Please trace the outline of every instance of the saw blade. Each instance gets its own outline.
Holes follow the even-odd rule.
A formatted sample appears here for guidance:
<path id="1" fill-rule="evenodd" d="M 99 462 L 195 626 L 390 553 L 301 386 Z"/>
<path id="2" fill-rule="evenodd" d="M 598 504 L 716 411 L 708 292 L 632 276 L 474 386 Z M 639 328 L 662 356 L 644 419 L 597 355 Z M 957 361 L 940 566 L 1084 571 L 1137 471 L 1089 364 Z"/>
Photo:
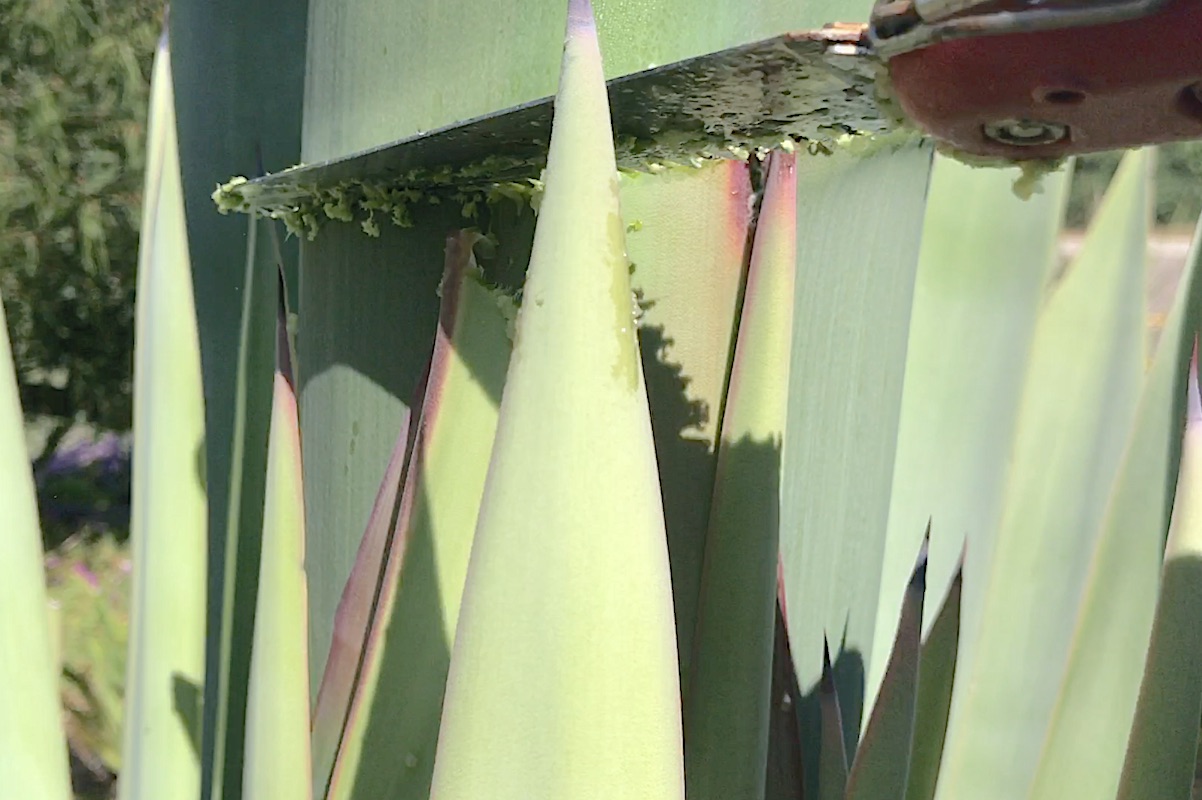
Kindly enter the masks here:
<path id="1" fill-rule="evenodd" d="M 896 127 L 894 116 L 883 112 L 878 100 L 877 80 L 882 68 L 868 46 L 862 25 L 838 25 L 815 31 L 795 32 L 615 78 L 607 83 L 619 168 L 647 170 L 658 164 L 685 164 L 711 158 L 745 157 L 755 149 L 777 147 L 787 140 L 825 145 L 846 134 L 888 132 Z M 297 167 L 226 187 L 223 207 L 241 210 L 288 211 L 328 191 L 352 185 L 414 189 L 461 188 L 537 178 L 545 164 L 553 114 L 553 98 L 549 97 L 399 140 L 335 160 Z"/>

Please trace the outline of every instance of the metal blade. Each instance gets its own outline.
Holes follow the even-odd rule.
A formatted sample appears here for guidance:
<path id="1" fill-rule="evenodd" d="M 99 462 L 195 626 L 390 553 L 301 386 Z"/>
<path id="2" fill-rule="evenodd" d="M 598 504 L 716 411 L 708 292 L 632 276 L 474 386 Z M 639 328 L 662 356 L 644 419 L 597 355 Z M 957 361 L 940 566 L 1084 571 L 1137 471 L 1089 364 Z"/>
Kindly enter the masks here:
<path id="1" fill-rule="evenodd" d="M 786 138 L 801 142 L 828 142 L 846 133 L 881 133 L 892 129 L 896 123 L 878 108 L 876 82 L 881 66 L 868 47 L 863 25 L 840 25 L 821 30 L 792 33 L 612 79 L 608 85 L 619 167 L 645 170 L 659 163 L 688 163 L 702 158 L 742 157 L 758 147 L 777 147 Z M 553 112 L 553 98 L 546 98 L 424 133 L 339 159 L 294 168 L 233 186 L 225 191 L 224 205 L 241 210 L 290 211 L 320 196 L 323 191 L 357 184 L 422 190 L 463 189 L 538 177 L 545 162 Z"/>

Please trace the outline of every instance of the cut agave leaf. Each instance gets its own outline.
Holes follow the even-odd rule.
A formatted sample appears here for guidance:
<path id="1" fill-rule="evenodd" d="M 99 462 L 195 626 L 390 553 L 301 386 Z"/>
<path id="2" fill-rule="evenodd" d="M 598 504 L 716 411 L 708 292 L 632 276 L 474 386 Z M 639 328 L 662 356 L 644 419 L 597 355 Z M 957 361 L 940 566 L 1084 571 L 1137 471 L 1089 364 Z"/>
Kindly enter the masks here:
<path id="1" fill-rule="evenodd" d="M 423 800 L 428 797 L 444 689 L 465 576 L 497 423 L 497 399 L 501 394 L 510 355 L 507 321 L 493 292 L 481 283 L 482 276 L 471 254 L 479 234 L 464 232 L 448 239 L 439 326 L 419 419 L 414 431 L 399 507 L 394 519 L 371 623 L 326 796 L 330 798 L 389 798 Z M 363 570 L 373 591 L 378 573 Z"/>
<path id="2" fill-rule="evenodd" d="M 620 176 L 620 202 L 627 233 L 628 256 L 633 266 L 632 281 L 640 303 L 639 337 L 658 460 L 671 567 L 683 696 L 686 701 L 706 534 L 710 507 L 697 499 L 713 495 L 718 439 L 737 323 L 740 291 L 745 272 L 754 198 L 748 163 L 732 160 L 709 164 L 701 168 L 676 167 L 655 175 L 628 172 Z"/>
<path id="3" fill-rule="evenodd" d="M 896 638 L 882 682 L 849 774 L 846 796 L 848 800 L 904 800 L 907 786 L 914 732 L 921 651 L 921 637 L 924 599 L 926 588 L 927 554 L 930 530 L 929 526 L 918 560 L 905 591 Z"/>
<path id="4" fill-rule="evenodd" d="M 434 800 L 525 800 L 529 798 L 675 800 L 683 798 L 679 681 L 664 523 L 646 393 L 638 351 L 605 88 L 592 11 L 587 0 L 569 4 L 567 33 L 543 198 L 464 594 L 447 687 L 431 795 Z"/>
<path id="5" fill-rule="evenodd" d="M 411 436 L 409 411 L 403 413 L 398 437 L 379 489 L 353 566 L 335 615 L 332 640 L 313 711 L 311 748 L 313 765 L 314 797 L 325 796 L 357 681 L 383 575 L 409 454 Z"/>
<path id="6" fill-rule="evenodd" d="M 913 742 L 906 800 L 933 800 L 945 741 L 954 684 L 954 672 L 957 659 L 960 629 L 963 564 L 963 556 L 943 603 L 922 647 Z"/>
<path id="7" fill-rule="evenodd" d="M 1172 511 L 1169 502 L 1177 479 L 1183 421 L 1181 397 L 1185 392 L 1189 361 L 1196 334 L 1195 266 L 1191 262 L 1182 278 L 1180 288 L 1143 387 L 1139 407 L 1109 501 L 1084 592 L 1081 613 L 1031 797 L 1052 800 L 1069 791 L 1092 797 L 1112 797 L 1117 788 L 1134 714 L 1159 588 L 1165 541 Z"/>
<path id="8" fill-rule="evenodd" d="M 69 800 L 72 796 L 65 739 L 61 722 L 56 664 L 49 621 L 42 546 L 34 484 L 25 442 L 24 419 L 20 405 L 7 324 L 0 304 L 0 507 L 4 508 L 5 528 L 0 538 L 0 630 L 0 704 L 5 709 L 0 726 L 0 785 L 17 797 Z"/>
<path id="9" fill-rule="evenodd" d="M 1050 291 L 1037 324 L 1029 369 L 1021 403 L 1002 519 L 991 549 L 970 552 L 964 628 L 969 651 L 962 652 L 937 797 L 1009 800 L 1030 790 L 1061 683 L 1056 679 L 1066 668 L 1091 552 L 1101 529 L 1107 498 L 1117 474 L 1135 414 L 1145 361 L 1144 258 L 1149 218 L 1147 153 L 1128 154 L 1074 264 Z M 972 566 L 977 557 L 985 566 Z"/>
<path id="10" fill-rule="evenodd" d="M 122 800 L 191 800 L 199 795 L 201 784 L 200 736 L 201 694 L 205 674 L 207 502 L 203 476 L 205 425 L 200 349 L 178 153 L 169 45 L 164 35 L 157 51 L 153 75 L 147 167 L 138 264 L 135 347 L 131 519 L 132 588 L 126 673 L 123 762 L 117 789 Z"/>
<path id="11" fill-rule="evenodd" d="M 278 312 L 274 395 L 269 436 L 262 554 L 249 690 L 243 795 L 248 798 L 273 797 L 306 800 L 311 797 L 307 587 L 304 566 L 305 537 L 301 448 L 292 352 L 287 327 L 286 294 L 281 270 Z"/>
<path id="12" fill-rule="evenodd" d="M 872 652 L 892 482 L 908 328 L 931 151 L 923 145 L 881 146 L 877 152 L 840 151 L 831 156 L 803 158 L 798 163 L 798 253 L 788 417 L 783 457 L 781 545 L 789 607 L 806 611 L 790 615 L 790 639 L 802 692 L 810 695 L 821 674 L 824 635 L 829 632 L 842 640 L 835 671 L 843 709 L 847 752 L 853 751 L 866 710 L 864 677 L 871 672 L 873 659 L 888 656 Z M 803 752 L 808 793 L 815 791 L 819 729 L 812 704 L 803 704 Z M 905 554 L 906 570 L 913 566 L 913 552 Z"/>
<path id="13" fill-rule="evenodd" d="M 1195 342 L 1195 363 L 1188 382 L 1188 418 L 1176 492 L 1177 501 L 1165 553 L 1164 574 L 1141 688 L 1117 796 L 1121 800 L 1189 797 L 1194 781 L 1199 716 L 1202 711 L 1202 628 L 1196 623 L 1202 610 L 1202 491 L 1202 409 L 1198 392 Z M 1194 240 L 1194 270 L 1202 237 L 1202 227 Z"/>
<path id="14" fill-rule="evenodd" d="M 687 795 L 694 800 L 763 797 L 768 741 L 779 543 L 780 450 L 786 414 L 796 247 L 795 156 L 781 152 L 771 156 L 746 284 L 734 360 L 724 414 L 706 545 L 705 560 L 685 715 Z"/>

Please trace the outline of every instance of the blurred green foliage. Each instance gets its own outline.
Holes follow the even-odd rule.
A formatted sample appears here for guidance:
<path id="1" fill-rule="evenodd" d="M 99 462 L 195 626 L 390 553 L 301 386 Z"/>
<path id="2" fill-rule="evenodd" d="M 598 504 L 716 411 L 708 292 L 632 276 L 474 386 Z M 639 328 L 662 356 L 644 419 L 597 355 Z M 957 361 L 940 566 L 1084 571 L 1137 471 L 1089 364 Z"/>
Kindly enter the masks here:
<path id="1" fill-rule="evenodd" d="M 85 527 L 46 557 L 46 572 L 61 663 L 60 683 L 66 730 L 72 758 L 73 782 L 81 795 L 104 794 L 120 766 L 121 725 L 126 643 L 128 639 L 130 571 L 129 548 L 122 531 L 99 534 Z"/>
<path id="2" fill-rule="evenodd" d="M 0 293 L 4 297 L 24 407 L 28 416 L 49 415 L 67 420 L 79 416 L 101 427 L 122 430 L 129 425 L 134 281 L 143 171 L 149 74 L 154 44 L 161 30 L 162 0 L 0 0 Z"/>
<path id="3" fill-rule="evenodd" d="M 1157 225 L 1193 228 L 1202 209 L 1202 141 L 1169 145 L 1160 148 L 1158 156 L 1155 212 Z M 1067 216 L 1068 228 L 1082 228 L 1096 209 L 1112 176 L 1117 168 L 1121 153 L 1106 153 L 1079 158 L 1077 162 Z"/>

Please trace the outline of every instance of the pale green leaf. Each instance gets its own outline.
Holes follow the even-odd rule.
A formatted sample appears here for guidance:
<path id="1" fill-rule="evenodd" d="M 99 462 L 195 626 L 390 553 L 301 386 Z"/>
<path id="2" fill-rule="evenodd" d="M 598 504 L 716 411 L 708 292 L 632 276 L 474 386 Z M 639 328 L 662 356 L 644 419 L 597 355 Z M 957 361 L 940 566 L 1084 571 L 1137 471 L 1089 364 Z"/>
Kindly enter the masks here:
<path id="1" fill-rule="evenodd" d="M 1144 362 L 1144 255 L 1149 217 L 1147 153 L 1128 154 L 1075 262 L 1050 289 L 1038 320 L 1017 425 L 1001 521 L 991 547 L 971 548 L 967 561 L 964 635 L 937 798 L 1008 799 L 1029 791 L 1061 684 L 1056 679 L 1066 668 L 1089 563 L 1135 415 Z"/>
<path id="2" fill-rule="evenodd" d="M 978 555 L 990 551 L 989 541 L 1001 512 L 1006 472 L 1038 308 L 1056 253 L 1056 243 L 1068 187 L 1068 170 L 1042 177 L 1042 192 L 1022 201 L 1012 189 L 1019 170 L 976 168 L 936 155 L 927 205 L 909 336 L 894 475 L 874 649 L 887 647 L 893 638 L 903 590 L 911 567 L 908 561 L 929 521 L 932 529 L 928 586 L 936 593 L 928 598 L 924 631 L 929 629 L 959 564 L 966 535 L 973 557 L 969 573 L 983 575 L 984 562 Z M 872 695 L 880 680 L 882 661 L 866 682 Z M 974 583 L 970 594 L 978 598 L 984 588 Z"/>
<path id="3" fill-rule="evenodd" d="M 543 199 L 466 583 L 448 680 L 431 795 L 436 800 L 526 800 L 533 797 L 680 800 L 683 796 L 679 685 L 664 525 L 646 395 L 636 339 L 606 95 L 591 8 L 585 0 L 572 1 Z"/>
<path id="4" fill-rule="evenodd" d="M 1158 594 L 1165 540 L 1169 530 L 1170 498 L 1177 479 L 1182 422 L 1180 396 L 1183 392 L 1196 331 L 1189 313 L 1194 283 L 1192 269 L 1183 276 L 1176 302 L 1163 331 L 1161 343 L 1144 384 L 1137 416 L 1129 433 L 1125 456 L 1111 493 L 1084 592 L 1081 613 L 1031 797 L 1052 800 L 1071 790 L 1092 797 L 1111 797 L 1116 790 L 1136 704 Z"/>
<path id="5" fill-rule="evenodd" d="M 133 577 L 125 694 L 124 743 L 119 789 L 121 800 L 192 800 L 200 793 L 200 699 L 205 670 L 207 505 L 203 474 L 205 429 L 200 350 L 178 157 L 169 49 L 165 37 L 157 54 L 152 90 L 148 164 L 138 269 L 135 346 L 131 531 Z"/>
<path id="6" fill-rule="evenodd" d="M 282 798 L 306 800 L 311 796 L 307 586 L 304 568 L 305 537 L 301 447 L 290 341 L 287 332 L 287 311 L 282 278 L 277 323 L 277 357 L 269 437 L 261 562 L 248 698 L 245 764 L 243 795 L 249 798 Z"/>
<path id="7" fill-rule="evenodd" d="M 1181 452 L 1175 504 L 1164 555 L 1163 574 L 1140 690 L 1118 790 L 1120 800 L 1183 800 L 1189 797 L 1194 782 L 1199 714 L 1202 710 L 1202 629 L 1197 622 L 1202 609 L 1202 459 L 1202 409 L 1199 405 L 1196 365 L 1197 353 L 1197 281 L 1202 252 L 1202 227 L 1200 223 L 1188 262 L 1188 273 L 1179 290 L 1190 308 L 1174 337 L 1168 325 L 1161 349 L 1176 350 L 1176 357 L 1195 355 L 1187 382 L 1188 399 L 1184 446 Z M 1158 357 L 1151 379 L 1156 380 L 1158 365 L 1170 359 Z M 1178 380 L 1174 390 L 1182 391 Z"/>
<path id="8" fill-rule="evenodd" d="M 767 758 L 779 543 L 780 450 L 786 414 L 796 247 L 796 181 L 794 156 L 781 152 L 769 157 L 763 198 L 747 278 L 718 454 L 687 700 L 685 707 L 686 773 L 690 799 L 763 798 Z"/>
<path id="9" fill-rule="evenodd" d="M 866 710 L 865 679 L 874 659 L 889 656 L 873 649 L 900 408 L 907 336 L 931 154 L 926 146 L 905 145 L 898 149 L 884 145 L 876 153 L 838 152 L 834 156 L 798 158 L 798 266 L 782 484 L 781 550 L 788 598 L 790 638 L 802 693 L 811 694 L 821 673 L 824 636 L 839 644 L 834 670 L 842 704 L 847 751 L 853 751 Z M 820 736 L 813 701 L 802 703 L 806 790 L 814 790 Z M 904 557 L 912 568 L 913 551 Z"/>
<path id="10" fill-rule="evenodd" d="M 60 718 L 56 661 L 49 622 L 48 603 L 42 560 L 42 543 L 32 474 L 25 441 L 24 420 L 19 400 L 7 324 L 0 305 L 0 507 L 4 508 L 5 524 L 0 543 L 0 635 L 0 704 L 4 709 L 0 724 L 0 786 L 15 796 L 53 800 L 69 800 L 71 793 L 65 740 Z"/>

